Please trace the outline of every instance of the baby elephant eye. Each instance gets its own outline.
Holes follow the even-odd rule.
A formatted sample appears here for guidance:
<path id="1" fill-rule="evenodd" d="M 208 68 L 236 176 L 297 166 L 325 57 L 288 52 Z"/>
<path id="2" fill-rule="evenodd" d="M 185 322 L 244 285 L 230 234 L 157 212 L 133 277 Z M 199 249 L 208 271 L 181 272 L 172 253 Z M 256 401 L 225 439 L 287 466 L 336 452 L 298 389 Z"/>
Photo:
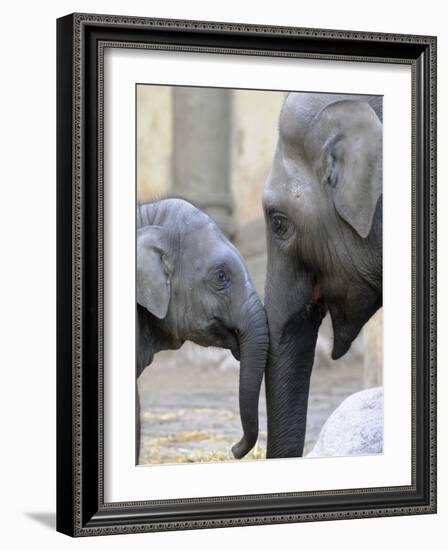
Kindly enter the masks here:
<path id="1" fill-rule="evenodd" d="M 283 239 L 287 239 L 291 235 L 293 231 L 293 226 L 286 216 L 282 214 L 272 214 L 271 221 L 271 228 L 276 237 Z"/>
<path id="2" fill-rule="evenodd" d="M 230 278 L 228 274 L 224 269 L 220 268 L 216 270 L 215 275 L 215 287 L 220 290 L 226 288 L 230 282 Z"/>

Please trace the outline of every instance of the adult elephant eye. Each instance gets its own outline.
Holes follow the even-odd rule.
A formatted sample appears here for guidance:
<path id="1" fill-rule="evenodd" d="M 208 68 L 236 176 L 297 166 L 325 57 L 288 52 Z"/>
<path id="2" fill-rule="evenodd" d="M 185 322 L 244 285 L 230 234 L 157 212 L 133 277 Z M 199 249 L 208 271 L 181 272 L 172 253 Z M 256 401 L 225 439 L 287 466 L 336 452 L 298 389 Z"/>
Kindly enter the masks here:
<path id="1" fill-rule="evenodd" d="M 271 228 L 273 232 L 278 238 L 285 239 L 289 238 L 293 232 L 293 226 L 286 216 L 279 214 L 274 214 L 271 218 Z"/>

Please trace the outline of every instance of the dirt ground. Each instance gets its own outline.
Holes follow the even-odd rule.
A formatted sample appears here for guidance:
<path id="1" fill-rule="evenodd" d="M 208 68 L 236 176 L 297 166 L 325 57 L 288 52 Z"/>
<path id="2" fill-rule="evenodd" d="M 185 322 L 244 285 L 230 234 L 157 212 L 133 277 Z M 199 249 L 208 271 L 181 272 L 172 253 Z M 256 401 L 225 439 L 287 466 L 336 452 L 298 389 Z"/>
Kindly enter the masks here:
<path id="1" fill-rule="evenodd" d="M 233 444 L 238 441 L 242 434 L 239 416 L 238 399 L 238 383 L 239 369 L 230 358 L 219 356 L 219 364 L 215 364 L 209 350 L 195 352 L 196 356 L 192 358 L 191 352 L 164 352 L 157 355 L 153 364 L 144 371 L 139 380 L 139 386 L 142 408 L 142 441 L 141 464 L 150 464 L 196 462 L 215 460 L 233 460 L 230 449 Z M 361 365 L 353 361 L 338 361 L 315 367 L 312 375 L 305 449 L 305 454 L 311 450 L 324 422 L 337 406 L 349 395 L 363 388 L 363 371 Z M 260 434 L 258 444 L 245 459 L 264 458 L 266 447 L 266 407 L 263 388 L 260 401 Z M 198 360 L 198 354 L 204 353 L 203 361 Z"/>

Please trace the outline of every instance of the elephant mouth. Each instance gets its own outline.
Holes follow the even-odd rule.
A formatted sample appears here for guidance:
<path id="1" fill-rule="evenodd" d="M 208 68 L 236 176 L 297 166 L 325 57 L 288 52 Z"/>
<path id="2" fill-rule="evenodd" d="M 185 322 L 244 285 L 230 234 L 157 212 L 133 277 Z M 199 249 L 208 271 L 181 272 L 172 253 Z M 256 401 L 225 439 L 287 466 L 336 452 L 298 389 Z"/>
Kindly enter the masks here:
<path id="1" fill-rule="evenodd" d="M 320 313 L 322 320 L 329 310 L 333 327 L 333 348 L 331 354 L 333 360 L 341 358 L 349 349 L 353 340 L 356 336 L 356 334 L 347 323 L 341 309 L 337 307 L 331 302 L 327 303 L 326 299 L 322 291 L 322 287 L 314 274 L 310 305 L 306 307 L 317 307 Z"/>
<path id="2" fill-rule="evenodd" d="M 327 304 L 320 285 L 316 276 L 314 276 L 312 290 L 310 307 L 318 306 L 322 320 L 327 312 L 330 312 L 333 328 L 333 348 L 331 354 L 332 359 L 335 360 L 340 358 L 347 352 L 350 347 L 352 342 L 356 335 L 346 321 L 341 309 L 337 307 L 331 302 Z"/>
<path id="3" fill-rule="evenodd" d="M 239 332 L 235 330 L 232 337 L 233 341 L 231 345 L 230 350 L 232 354 L 237 361 L 240 361 L 240 347 Z"/>
<path id="4" fill-rule="evenodd" d="M 314 280 L 312 291 L 311 301 L 312 303 L 316 303 L 323 302 L 322 290 L 320 285 L 317 281 L 315 277 Z"/>
<path id="5" fill-rule="evenodd" d="M 318 310 L 321 317 L 321 322 L 323 318 L 324 318 L 328 311 L 328 307 L 326 303 L 324 295 L 323 295 L 321 286 L 317 279 L 316 275 L 314 275 L 311 295 L 311 299 L 310 303 L 307 307 L 316 307 Z"/>
<path id="6" fill-rule="evenodd" d="M 220 347 L 230 350 L 235 359 L 238 361 L 240 360 L 240 332 L 236 329 L 227 327 L 221 320 L 217 318 L 213 318 L 211 331 Z"/>

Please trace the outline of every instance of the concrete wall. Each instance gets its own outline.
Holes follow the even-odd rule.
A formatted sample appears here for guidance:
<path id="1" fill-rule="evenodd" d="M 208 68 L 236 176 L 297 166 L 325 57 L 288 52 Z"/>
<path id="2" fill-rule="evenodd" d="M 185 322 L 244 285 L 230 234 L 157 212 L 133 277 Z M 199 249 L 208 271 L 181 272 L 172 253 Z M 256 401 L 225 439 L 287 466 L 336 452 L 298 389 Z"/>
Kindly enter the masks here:
<path id="1" fill-rule="evenodd" d="M 149 86 L 143 85 L 137 87 L 137 199 L 142 202 L 153 200 L 168 192 L 170 188 L 171 170 L 170 166 L 172 150 L 172 120 L 171 91 L 170 87 L 160 86 Z"/>
<path id="2" fill-rule="evenodd" d="M 235 213 L 236 219 L 243 223 L 262 217 L 261 200 L 262 190 L 270 169 L 276 145 L 279 113 L 285 94 L 281 92 L 249 91 L 233 91 L 233 107 L 231 185 L 235 199 Z"/>
<path id="3" fill-rule="evenodd" d="M 376 313 L 365 326 L 363 330 L 364 346 L 364 386 L 369 387 L 380 386 L 383 382 L 383 310 L 379 309 Z"/>
<path id="4" fill-rule="evenodd" d="M 278 116 L 285 93 L 281 92 L 264 92 L 248 90 L 234 90 L 231 94 L 231 133 L 230 154 L 231 158 L 230 183 L 235 202 L 234 216 L 237 223 L 241 224 L 261 217 L 261 192 L 271 164 L 277 137 Z M 142 85 L 137 87 L 137 197 L 141 202 L 155 199 L 172 190 L 173 127 L 173 92 L 171 87 Z"/>

